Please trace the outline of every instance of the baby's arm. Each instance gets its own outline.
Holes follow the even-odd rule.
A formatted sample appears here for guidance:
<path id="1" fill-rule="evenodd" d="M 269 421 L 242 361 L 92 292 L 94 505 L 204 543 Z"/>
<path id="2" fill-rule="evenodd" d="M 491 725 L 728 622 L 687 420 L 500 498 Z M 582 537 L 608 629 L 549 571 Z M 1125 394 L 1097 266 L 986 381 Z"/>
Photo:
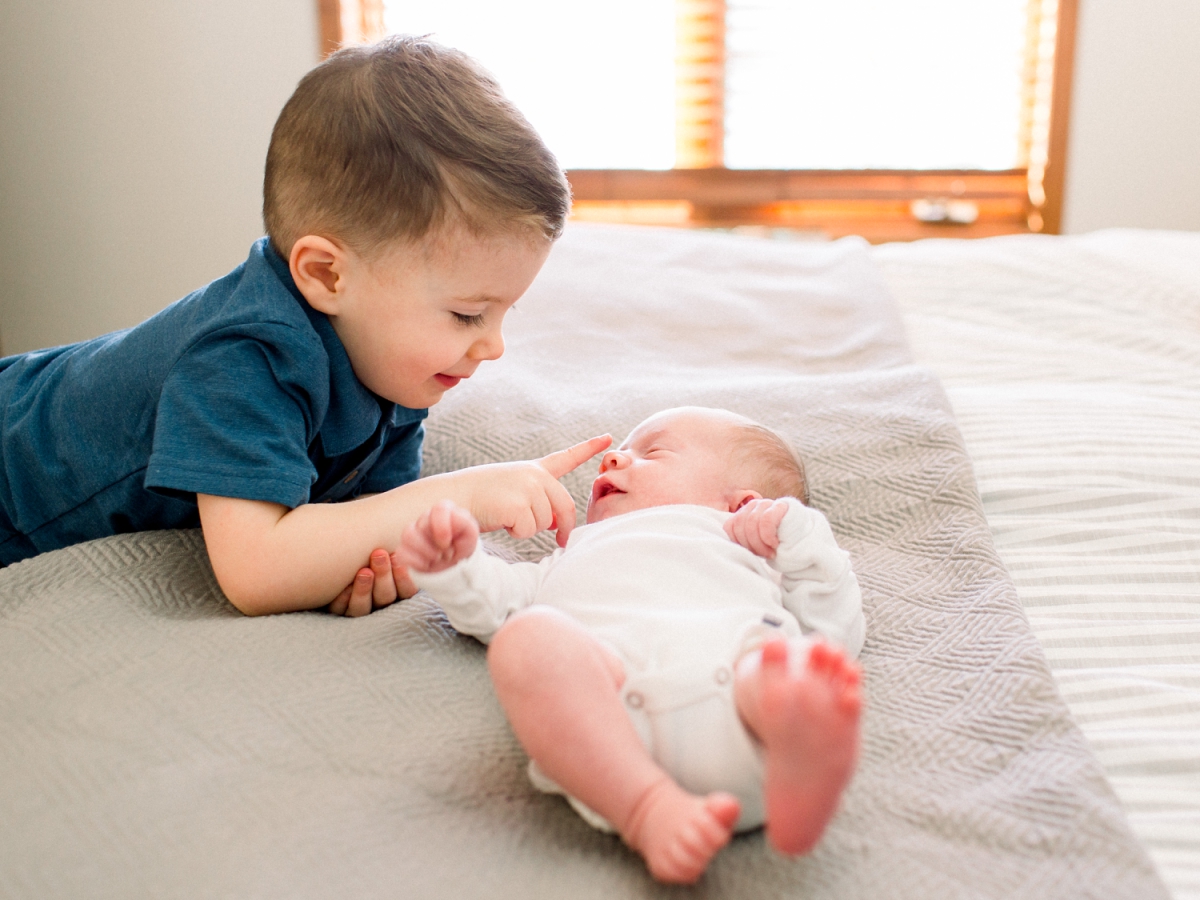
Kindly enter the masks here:
<path id="1" fill-rule="evenodd" d="M 406 528 L 394 557 L 411 572 L 415 585 L 426 590 L 442 607 L 454 628 L 461 633 L 470 634 L 487 643 L 510 615 L 532 602 L 545 571 L 562 550 L 540 563 L 506 563 L 483 552 L 478 545 L 479 527 L 470 513 L 448 501 L 441 501 Z"/>
<path id="2" fill-rule="evenodd" d="M 420 479 L 387 492 L 345 503 L 303 505 L 290 510 L 279 504 L 202 494 L 197 496 L 205 540 L 216 577 L 227 597 L 243 612 L 251 615 L 319 608 L 343 593 L 376 548 L 396 548 L 405 528 L 438 501 L 448 499 L 472 513 L 483 531 L 505 529 L 515 537 L 526 538 L 545 528 L 557 527 L 559 544 L 564 544 L 575 522 L 574 502 L 558 479 L 607 447 L 612 439 L 604 435 L 534 461 L 487 465 Z"/>
<path id="3" fill-rule="evenodd" d="M 853 658 L 861 650 L 865 633 L 860 590 L 847 553 L 838 546 L 824 515 L 792 498 L 750 501 L 726 521 L 725 529 L 732 539 L 761 557 L 771 560 L 773 567 L 780 572 L 784 606 L 797 617 L 805 633 L 815 632 L 841 645 Z"/>

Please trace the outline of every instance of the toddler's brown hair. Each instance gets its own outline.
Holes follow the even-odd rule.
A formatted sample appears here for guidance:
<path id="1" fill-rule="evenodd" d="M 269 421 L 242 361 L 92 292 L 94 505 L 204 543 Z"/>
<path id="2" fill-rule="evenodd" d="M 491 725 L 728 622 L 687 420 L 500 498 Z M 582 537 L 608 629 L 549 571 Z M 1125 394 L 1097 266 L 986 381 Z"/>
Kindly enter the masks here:
<path id="1" fill-rule="evenodd" d="M 374 44 L 340 49 L 302 78 L 274 126 L 266 162 L 263 209 L 265 228 L 275 250 L 286 259 L 296 238 L 310 233 L 337 238 L 368 257 L 397 239 L 417 239 L 453 220 L 479 234 L 523 228 L 554 241 L 561 233 L 570 208 L 570 190 L 560 166 L 532 126 L 505 97 L 495 80 L 467 55 L 423 37 L 393 36 Z"/>

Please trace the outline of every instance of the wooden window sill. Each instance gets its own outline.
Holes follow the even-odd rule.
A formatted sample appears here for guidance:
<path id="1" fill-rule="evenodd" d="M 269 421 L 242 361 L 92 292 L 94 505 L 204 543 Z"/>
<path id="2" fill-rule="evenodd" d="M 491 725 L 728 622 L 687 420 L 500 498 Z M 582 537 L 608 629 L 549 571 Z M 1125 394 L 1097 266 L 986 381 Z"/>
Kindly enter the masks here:
<path id="1" fill-rule="evenodd" d="M 836 238 L 854 233 L 874 243 L 932 237 L 978 237 L 1032 232 L 1037 224 L 1027 194 L 1027 174 L 1022 170 L 996 171 L 962 170 L 936 171 L 873 170 L 738 170 L 707 168 L 658 171 L 630 170 L 576 170 L 568 172 L 575 200 L 573 219 L 684 227 L 713 227 L 763 231 L 786 229 L 818 237 Z M 978 212 L 976 220 L 968 224 L 920 221 L 911 210 L 914 200 L 969 200 Z"/>

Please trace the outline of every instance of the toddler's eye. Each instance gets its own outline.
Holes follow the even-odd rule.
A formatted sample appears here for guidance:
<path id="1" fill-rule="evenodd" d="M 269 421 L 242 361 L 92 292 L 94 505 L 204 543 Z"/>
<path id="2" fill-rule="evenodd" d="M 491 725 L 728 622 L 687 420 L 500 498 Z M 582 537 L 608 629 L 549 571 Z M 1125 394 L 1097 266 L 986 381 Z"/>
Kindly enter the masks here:
<path id="1" fill-rule="evenodd" d="M 485 317 L 483 313 L 472 315 L 468 315 L 456 312 L 451 312 L 458 323 L 465 326 L 483 326 Z"/>

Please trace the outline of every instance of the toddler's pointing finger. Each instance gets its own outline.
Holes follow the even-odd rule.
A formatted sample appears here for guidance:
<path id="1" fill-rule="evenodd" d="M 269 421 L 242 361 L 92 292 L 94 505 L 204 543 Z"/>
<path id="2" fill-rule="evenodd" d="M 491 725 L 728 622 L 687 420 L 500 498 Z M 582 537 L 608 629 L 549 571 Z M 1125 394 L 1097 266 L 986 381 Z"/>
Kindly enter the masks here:
<path id="1" fill-rule="evenodd" d="M 612 436 L 607 434 L 595 437 L 562 450 L 544 456 L 539 462 L 555 479 L 561 478 L 590 459 L 597 454 L 607 449 L 612 443 Z"/>

